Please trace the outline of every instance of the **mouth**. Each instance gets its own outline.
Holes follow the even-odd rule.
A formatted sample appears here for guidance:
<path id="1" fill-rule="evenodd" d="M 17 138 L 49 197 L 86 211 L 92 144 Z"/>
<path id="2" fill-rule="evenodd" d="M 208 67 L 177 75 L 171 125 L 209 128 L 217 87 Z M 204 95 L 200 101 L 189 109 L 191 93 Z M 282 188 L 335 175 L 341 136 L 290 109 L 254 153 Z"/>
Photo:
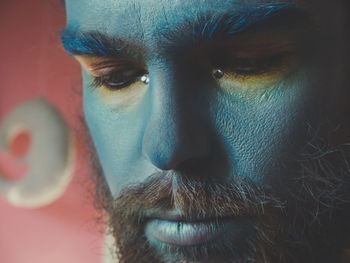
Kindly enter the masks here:
<path id="1" fill-rule="evenodd" d="M 227 227 L 228 222 L 205 221 L 199 222 L 171 221 L 155 219 L 151 220 L 146 224 L 145 231 L 147 237 L 154 238 L 161 242 L 173 245 L 182 246 L 190 246 L 199 245 L 215 239 L 224 233 L 228 226 Z"/>
<path id="2" fill-rule="evenodd" d="M 189 219 L 175 213 L 165 213 L 149 218 L 145 225 L 145 235 L 151 244 L 155 244 L 159 243 L 182 247 L 189 246 L 200 246 L 212 242 L 238 238 L 245 227 L 244 226 L 248 222 L 243 218 L 221 217 L 198 218 L 198 219 L 193 218 Z"/>

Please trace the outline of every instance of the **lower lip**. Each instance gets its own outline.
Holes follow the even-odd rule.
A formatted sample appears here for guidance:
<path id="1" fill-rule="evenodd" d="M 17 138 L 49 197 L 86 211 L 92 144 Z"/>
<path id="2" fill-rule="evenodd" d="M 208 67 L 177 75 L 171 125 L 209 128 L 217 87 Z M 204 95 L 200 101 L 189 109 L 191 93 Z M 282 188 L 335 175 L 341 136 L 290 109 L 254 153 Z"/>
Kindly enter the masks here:
<path id="1" fill-rule="evenodd" d="M 164 243 L 180 246 L 190 246 L 199 245 L 216 239 L 223 235 L 227 230 L 232 228 L 231 226 L 232 222 L 229 220 L 209 221 L 199 222 L 184 222 L 172 221 L 156 219 L 151 219 L 153 220 L 148 221 L 145 227 L 145 233 L 148 238 L 157 240 Z"/>

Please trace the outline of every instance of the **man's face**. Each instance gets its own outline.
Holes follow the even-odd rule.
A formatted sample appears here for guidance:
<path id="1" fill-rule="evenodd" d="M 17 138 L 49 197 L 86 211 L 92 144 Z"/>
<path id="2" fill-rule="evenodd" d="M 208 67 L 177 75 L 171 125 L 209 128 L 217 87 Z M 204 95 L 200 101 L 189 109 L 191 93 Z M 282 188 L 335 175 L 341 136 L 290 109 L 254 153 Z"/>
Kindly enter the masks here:
<path id="1" fill-rule="evenodd" d="M 83 70 L 85 116 L 107 185 L 114 200 L 109 205 L 112 228 L 118 244 L 122 262 L 173 262 L 185 261 L 216 262 L 301 262 L 316 251 L 321 252 L 327 241 L 314 241 L 336 231 L 330 226 L 329 213 L 340 206 L 345 190 L 340 190 L 339 167 L 344 155 L 339 154 L 340 150 L 326 153 L 317 147 L 338 123 L 331 123 L 334 116 L 334 102 L 342 85 L 342 70 L 339 66 L 343 52 L 341 5 L 336 1 L 305 1 L 133 0 L 67 0 L 67 29 L 61 34 L 65 47 L 81 63 Z M 334 241 L 330 250 L 318 254 L 324 258 L 336 255 Z M 333 169 L 320 163 L 330 163 Z"/>

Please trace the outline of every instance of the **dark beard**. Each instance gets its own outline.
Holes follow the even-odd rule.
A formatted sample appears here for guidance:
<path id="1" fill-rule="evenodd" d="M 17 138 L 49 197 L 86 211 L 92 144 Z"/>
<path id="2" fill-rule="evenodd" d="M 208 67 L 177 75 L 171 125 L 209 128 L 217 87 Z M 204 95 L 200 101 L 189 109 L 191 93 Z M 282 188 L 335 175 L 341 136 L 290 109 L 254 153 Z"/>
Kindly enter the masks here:
<path id="1" fill-rule="evenodd" d="M 219 183 L 200 179 L 173 172 L 153 174 L 143 184 L 133 185 L 123 190 L 117 198 L 112 197 L 104 178 L 96 154 L 92 151 L 92 159 L 95 171 L 96 195 L 97 205 L 107 213 L 109 228 L 117 243 L 119 263 L 142 262 L 188 262 L 275 263 L 299 263 L 322 262 L 333 263 L 340 262 L 346 239 L 350 233 L 347 225 L 349 221 L 350 180 L 349 157 L 347 146 L 324 150 L 311 145 L 313 149 L 302 155 L 297 163 L 299 168 L 298 176 L 286 176 L 281 187 L 272 187 L 260 186 L 251 181 L 236 177 L 225 183 Z M 144 228 L 149 210 L 156 208 L 167 211 L 176 208 L 190 219 L 199 215 L 205 218 L 242 218 L 248 222 L 237 238 L 226 240 L 222 242 L 208 243 L 200 246 L 184 247 L 166 245 L 156 248 L 149 243 L 144 232 Z"/>

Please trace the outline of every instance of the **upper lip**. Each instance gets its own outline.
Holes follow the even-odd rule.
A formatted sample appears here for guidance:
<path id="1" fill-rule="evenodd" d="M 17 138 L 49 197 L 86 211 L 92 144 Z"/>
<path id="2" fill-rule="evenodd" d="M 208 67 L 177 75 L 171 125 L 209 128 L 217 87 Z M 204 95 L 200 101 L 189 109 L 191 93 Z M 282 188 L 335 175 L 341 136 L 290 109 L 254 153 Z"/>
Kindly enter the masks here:
<path id="1" fill-rule="evenodd" d="M 221 217 L 208 216 L 204 217 L 200 217 L 197 215 L 187 215 L 175 210 L 163 211 L 164 210 L 160 211 L 156 211 L 150 212 L 147 214 L 147 218 L 150 219 L 155 219 L 171 221 L 190 222 L 196 222 L 211 221 L 219 219 L 223 219 L 225 217 L 219 216 Z"/>
<path id="2" fill-rule="evenodd" d="M 170 211 L 157 211 L 149 214 L 148 217 L 148 218 L 152 219 L 156 219 L 172 221 L 185 221 L 186 217 L 181 213 L 177 211 L 172 210 Z"/>

